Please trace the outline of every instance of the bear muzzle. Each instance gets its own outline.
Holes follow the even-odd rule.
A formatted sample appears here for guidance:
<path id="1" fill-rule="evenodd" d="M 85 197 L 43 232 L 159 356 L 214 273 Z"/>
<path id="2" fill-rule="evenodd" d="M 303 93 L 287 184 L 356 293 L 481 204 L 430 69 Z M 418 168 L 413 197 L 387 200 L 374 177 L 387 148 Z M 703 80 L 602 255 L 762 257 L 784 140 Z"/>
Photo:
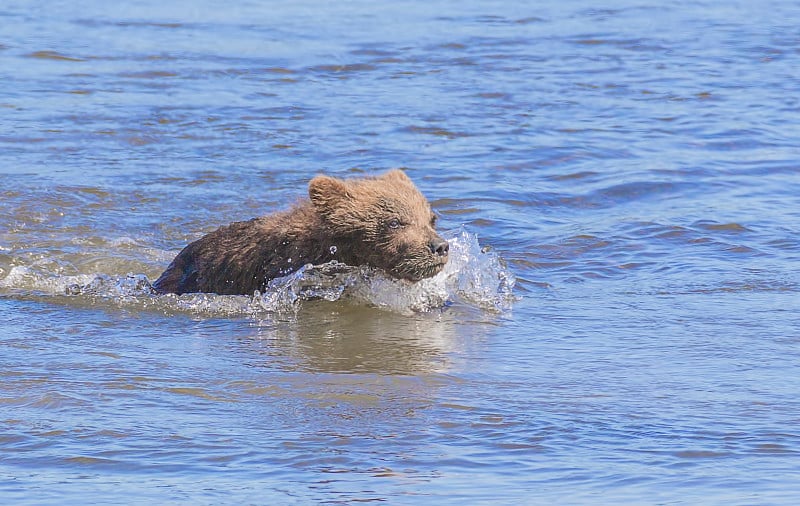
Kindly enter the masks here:
<path id="1" fill-rule="evenodd" d="M 436 235 L 429 241 L 429 246 L 431 253 L 440 257 L 447 257 L 449 252 L 449 243 L 438 235 Z"/>

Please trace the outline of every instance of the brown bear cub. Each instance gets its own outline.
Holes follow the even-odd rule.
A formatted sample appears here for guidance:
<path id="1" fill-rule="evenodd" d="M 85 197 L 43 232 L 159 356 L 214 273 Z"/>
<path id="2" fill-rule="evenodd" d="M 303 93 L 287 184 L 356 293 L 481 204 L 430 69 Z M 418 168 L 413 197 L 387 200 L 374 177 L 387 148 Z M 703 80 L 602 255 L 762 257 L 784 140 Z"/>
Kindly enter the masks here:
<path id="1" fill-rule="evenodd" d="M 426 199 L 402 170 L 393 170 L 381 176 L 344 180 L 319 175 L 309 182 L 309 199 L 303 199 L 287 211 L 224 226 L 186 246 L 153 285 L 158 292 L 178 294 L 196 292 L 223 294 L 253 294 L 255 290 L 263 291 L 271 279 L 287 275 L 307 264 L 321 264 L 334 260 L 353 266 L 366 265 L 382 269 L 392 277 L 414 281 L 433 276 L 442 270 L 448 258 L 448 243 L 434 231 L 436 217 Z"/>

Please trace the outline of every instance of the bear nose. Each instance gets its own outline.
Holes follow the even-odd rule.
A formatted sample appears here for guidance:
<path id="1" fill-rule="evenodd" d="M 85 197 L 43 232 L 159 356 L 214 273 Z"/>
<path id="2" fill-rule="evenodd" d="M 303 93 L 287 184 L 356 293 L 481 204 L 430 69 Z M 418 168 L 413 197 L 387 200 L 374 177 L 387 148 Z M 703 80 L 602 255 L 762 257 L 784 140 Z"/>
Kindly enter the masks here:
<path id="1" fill-rule="evenodd" d="M 439 256 L 447 256 L 449 251 L 449 243 L 445 240 L 438 236 L 430 241 L 429 246 L 432 253 Z"/>

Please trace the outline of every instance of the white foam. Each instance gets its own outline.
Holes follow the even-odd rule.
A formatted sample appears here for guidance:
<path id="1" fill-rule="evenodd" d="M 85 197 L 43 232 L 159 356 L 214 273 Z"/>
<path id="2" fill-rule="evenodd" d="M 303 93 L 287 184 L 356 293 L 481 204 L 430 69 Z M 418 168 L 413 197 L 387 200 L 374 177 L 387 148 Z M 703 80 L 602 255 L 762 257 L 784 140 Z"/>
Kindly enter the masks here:
<path id="1" fill-rule="evenodd" d="M 13 291 L 107 300 L 112 303 L 209 315 L 262 315 L 266 313 L 297 313 L 303 301 L 323 299 L 329 301 L 348 300 L 401 313 L 426 312 L 454 304 L 465 304 L 496 313 L 509 308 L 513 300 L 514 277 L 497 254 L 480 246 L 476 235 L 462 229 L 446 236 L 450 245 L 450 257 L 442 272 L 433 277 L 414 283 L 391 278 L 379 270 L 367 267 L 352 267 L 334 261 L 323 265 L 307 265 L 290 275 L 271 281 L 264 293 L 256 293 L 251 296 L 225 296 L 212 294 L 158 295 L 144 274 L 129 274 L 122 276 L 100 274 L 60 275 L 25 266 L 14 266 L 0 282 L 0 288 Z"/>
<path id="2" fill-rule="evenodd" d="M 10 289 L 17 290 L 34 291 L 52 295 L 60 294 L 64 294 L 67 290 L 69 286 L 75 285 L 79 286 L 91 283 L 96 276 L 91 274 L 71 275 L 62 275 L 46 273 L 29 266 L 19 265 L 11 268 L 6 276 L 0 280 L 0 287 Z"/>
<path id="3" fill-rule="evenodd" d="M 492 311 L 501 311 L 508 308 L 513 300 L 514 277 L 496 253 L 480 247 L 477 236 L 462 230 L 447 238 L 450 245 L 450 257 L 442 272 L 433 277 L 413 283 L 391 278 L 379 270 L 367 267 L 352 267 L 334 262 L 318 266 L 307 265 L 291 275 L 274 281 L 266 292 L 256 297 L 266 310 L 282 309 L 301 300 L 315 299 L 336 300 L 344 298 L 354 299 L 359 302 L 388 309 L 402 313 L 428 311 L 455 303 L 464 303 Z"/>

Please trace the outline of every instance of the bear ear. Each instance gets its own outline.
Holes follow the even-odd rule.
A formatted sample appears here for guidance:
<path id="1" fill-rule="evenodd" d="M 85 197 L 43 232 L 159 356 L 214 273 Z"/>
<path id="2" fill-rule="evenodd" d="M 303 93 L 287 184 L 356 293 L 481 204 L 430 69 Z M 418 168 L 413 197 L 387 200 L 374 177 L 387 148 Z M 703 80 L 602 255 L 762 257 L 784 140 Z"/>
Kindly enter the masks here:
<path id="1" fill-rule="evenodd" d="M 402 169 L 394 169 L 387 172 L 383 175 L 383 178 L 389 180 L 393 180 L 410 184 L 414 184 L 411 180 Z"/>
<path id="2" fill-rule="evenodd" d="M 350 197 L 347 185 L 341 180 L 332 177 L 320 175 L 313 178 L 309 183 L 309 197 L 315 207 L 324 214 L 329 214 L 324 211 L 329 211 L 335 208 L 346 199 Z"/>

